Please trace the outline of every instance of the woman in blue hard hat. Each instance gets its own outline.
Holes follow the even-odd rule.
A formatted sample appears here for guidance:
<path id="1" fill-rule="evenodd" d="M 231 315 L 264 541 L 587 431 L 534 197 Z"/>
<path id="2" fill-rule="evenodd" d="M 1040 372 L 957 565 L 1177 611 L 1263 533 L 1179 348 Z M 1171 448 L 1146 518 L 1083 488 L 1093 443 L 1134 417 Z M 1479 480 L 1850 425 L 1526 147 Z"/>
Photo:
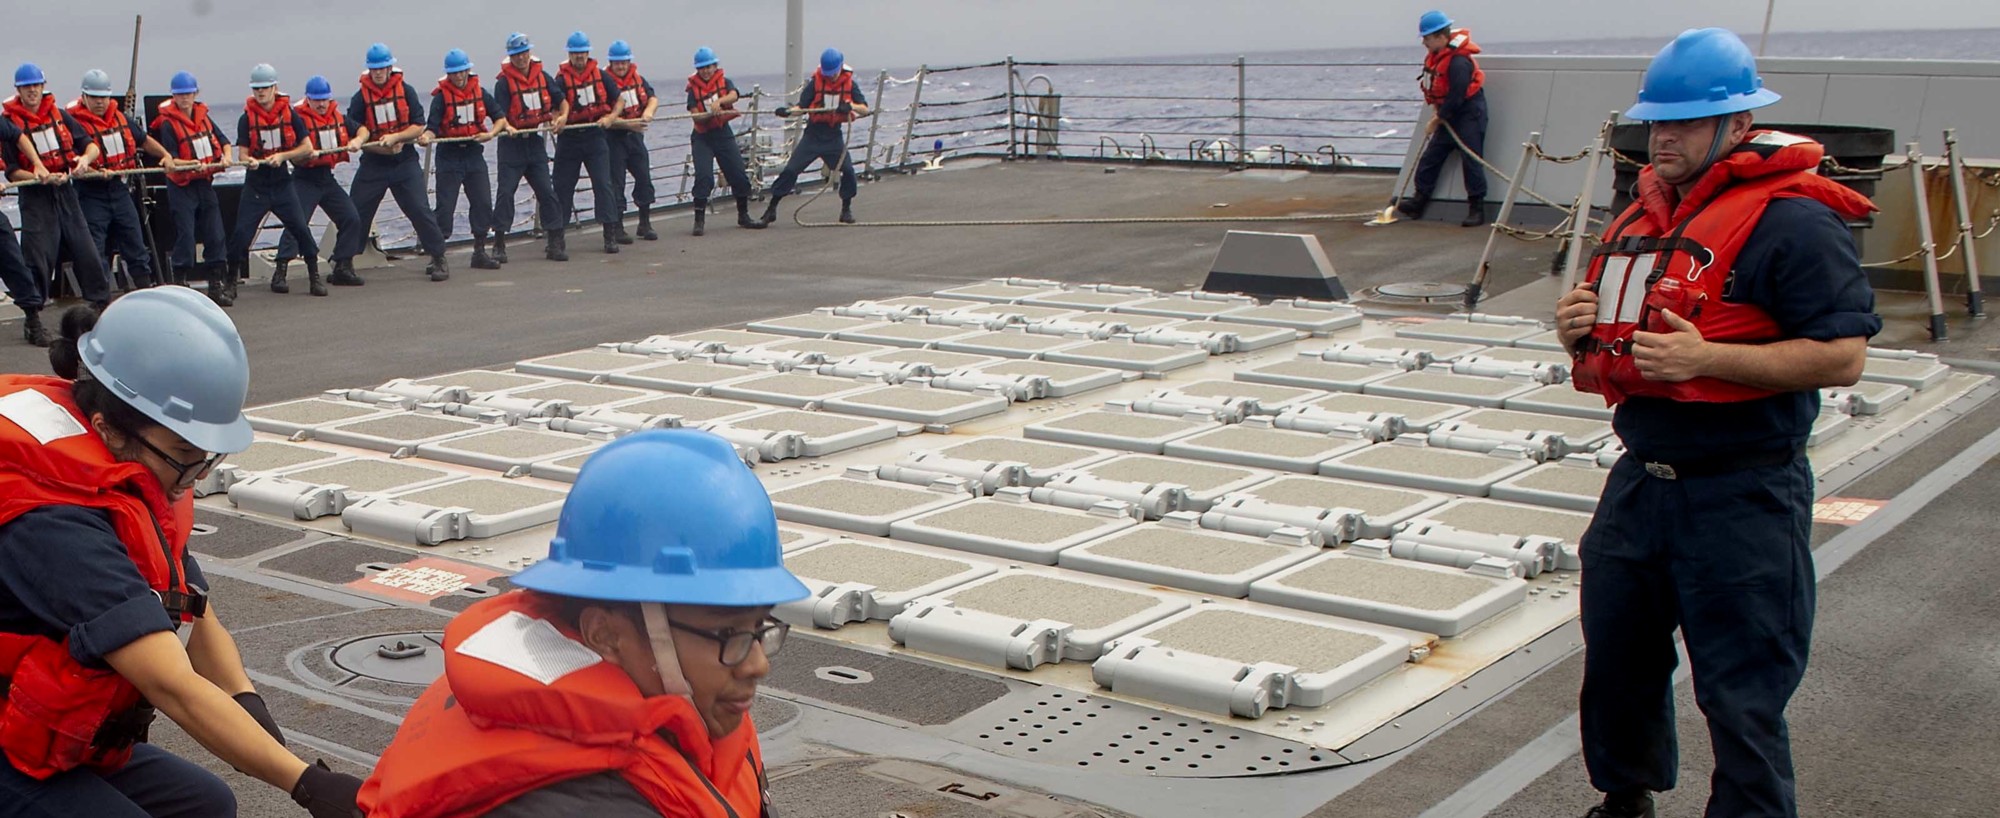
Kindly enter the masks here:
<path id="1" fill-rule="evenodd" d="M 83 297 L 100 308 L 110 300 L 110 280 L 83 213 L 71 174 L 88 171 L 97 151 L 86 130 L 47 92 L 46 79 L 40 67 L 28 62 L 19 67 L 14 76 L 16 94 L 0 105 L 0 112 L 21 134 L 1 146 L 9 179 L 18 182 L 35 181 L 39 184 L 21 189 L 19 196 L 23 256 L 40 292 L 31 294 L 45 304 L 49 295 L 46 290 L 57 277 L 60 258 L 68 257 Z"/>
<path id="2" fill-rule="evenodd" d="M 208 296 L 221 306 L 233 306 L 238 281 L 226 275 L 226 240 L 219 203 L 211 179 L 223 170 L 229 141 L 211 117 L 205 104 L 199 101 L 200 86 L 194 74 L 184 71 L 174 74 L 171 81 L 172 102 L 161 106 L 149 129 L 170 155 L 161 164 L 167 171 L 167 200 L 174 222 L 176 238 L 170 256 L 172 283 L 185 285 L 196 262 L 196 242 L 201 244 L 201 265 L 208 283 Z"/>
<path id="3" fill-rule="evenodd" d="M 247 677 L 238 650 L 207 596 L 201 568 L 186 550 L 193 508 L 189 490 L 222 456 L 248 447 L 252 433 L 242 413 L 249 371 L 241 340 L 225 313 L 191 289 L 169 286 L 134 292 L 109 307 L 100 318 L 84 307 L 69 312 L 49 358 L 60 377 L 0 376 L 0 678 L 0 816 L 225 817 L 236 815 L 235 796 L 215 774 L 145 742 L 154 713 L 163 713 L 223 762 L 289 792 L 317 818 L 354 815 L 358 779 L 303 762 L 284 748 L 281 732 Z"/>
<path id="4" fill-rule="evenodd" d="M 1641 169 L 1632 206 L 1610 222 L 1583 284 L 1557 302 L 1558 336 L 1576 362 L 1571 375 L 1579 390 L 1603 394 L 1627 454 L 1614 465 L 1580 549 L 1583 563 L 1580 614 L 1586 649 L 1580 708 L 1583 754 L 1593 787 L 1606 795 L 1592 818 L 1653 818 L 1652 793 L 1676 786 L 1678 765 L 1674 708 L 1675 630 L 1682 633 L 1697 704 L 1706 718 L 1715 760 L 1707 817 L 1796 816 L 1799 812 L 1784 709 L 1805 673 L 1813 623 L 1815 578 L 1810 540 L 1815 479 L 1805 453 L 1824 387 L 1852 385 L 1862 375 L 1868 338 L 1882 327 L 1847 224 L 1875 209 L 1865 197 L 1817 173 L 1825 149 L 1808 138 L 1754 128 L 1753 112 L 1780 99 L 1762 84 L 1752 52 L 1732 32 L 1712 28 L 1684 32 L 1653 59 L 1627 117 L 1649 123 L 1650 164 Z"/>
<path id="5" fill-rule="evenodd" d="M 820 161 L 829 173 L 838 166 L 841 205 L 840 222 L 850 224 L 856 222 L 850 206 L 857 192 L 856 178 L 846 146 L 845 125 L 869 113 L 868 101 L 853 80 L 852 71 L 846 67 L 843 54 L 838 49 L 828 48 L 822 54 L 819 70 L 805 83 L 796 107 L 809 110 L 807 127 L 788 162 L 771 187 L 771 199 L 761 221 L 768 224 L 776 221 L 779 200 L 793 191 L 798 176 L 815 161 Z M 778 116 L 790 117 L 793 107 L 779 107 Z"/>
<path id="6" fill-rule="evenodd" d="M 622 219 L 626 209 L 625 177 L 628 173 L 633 177 L 632 201 L 639 209 L 638 238 L 654 242 L 658 237 L 651 224 L 651 207 L 655 199 L 646 134 L 659 105 L 659 99 L 652 84 L 642 76 L 634 64 L 630 45 L 625 40 L 614 40 L 608 49 L 606 70 L 618 93 L 621 110 L 619 116 L 606 127 L 613 218 L 605 228 L 615 233 L 617 244 L 632 244 L 633 236 L 625 231 Z"/>
<path id="7" fill-rule="evenodd" d="M 788 627 L 769 618 L 773 606 L 807 597 L 807 589 L 783 567 L 770 497 L 727 442 L 707 432 L 677 429 L 644 432 L 612 442 L 586 461 L 564 506 L 548 557 L 512 578 L 523 590 L 472 605 L 445 628 L 445 674 L 419 699 L 361 791 L 361 804 L 376 818 L 502 818 L 686 816 L 704 818 L 769 815 L 761 754 L 749 711 Z"/>
<path id="8" fill-rule="evenodd" d="M 470 56 L 461 49 L 450 49 L 444 58 L 444 74 L 432 92 L 426 132 L 419 143 L 428 146 L 437 137 L 454 140 L 438 146 L 435 153 L 436 197 L 435 222 L 447 242 L 454 228 L 458 195 L 462 189 L 466 197 L 474 250 L 469 266 L 475 269 L 500 269 L 500 264 L 487 253 L 488 232 L 492 229 L 492 196 L 484 145 L 506 127 L 497 102 L 480 85 Z"/>
<path id="9" fill-rule="evenodd" d="M 730 121 L 738 117 L 734 107 L 740 98 L 738 88 L 726 76 L 715 51 L 705 46 L 697 49 L 693 59 L 695 71 L 686 81 L 686 110 L 695 115 L 690 141 L 695 174 L 692 196 L 695 207 L 694 236 L 702 236 L 705 231 L 705 215 L 709 198 L 715 186 L 715 171 L 718 164 L 734 195 L 740 228 L 763 229 L 767 223 L 749 216 L 749 200 L 756 191 L 747 174 Z"/>
<path id="10" fill-rule="evenodd" d="M 1419 33 L 1427 54 L 1419 80 L 1426 104 L 1433 107 L 1428 142 L 1415 170 L 1415 196 L 1398 204 L 1398 210 L 1412 219 L 1420 218 L 1426 210 L 1446 162 L 1454 152 L 1459 152 L 1468 206 L 1462 226 L 1479 226 L 1486 223 L 1484 204 L 1487 191 L 1486 175 L 1479 163 L 1487 125 L 1487 105 L 1483 87 L 1484 76 L 1474 57 L 1481 49 L 1469 39 L 1469 31 L 1458 27 L 1444 12 L 1432 10 L 1420 16 Z M 1439 132 L 1449 125 L 1450 132 Z"/>

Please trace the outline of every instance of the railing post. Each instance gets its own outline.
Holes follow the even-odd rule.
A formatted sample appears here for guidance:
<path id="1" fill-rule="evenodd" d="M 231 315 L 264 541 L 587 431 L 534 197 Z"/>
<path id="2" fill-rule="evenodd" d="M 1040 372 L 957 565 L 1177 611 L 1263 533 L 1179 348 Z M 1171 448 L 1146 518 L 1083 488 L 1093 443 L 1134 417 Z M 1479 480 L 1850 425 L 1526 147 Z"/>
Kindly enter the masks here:
<path id="1" fill-rule="evenodd" d="M 1571 219 L 1571 226 L 1563 269 L 1562 292 L 1566 293 L 1575 287 L 1579 278 L 1584 246 L 1588 240 L 1590 219 L 1595 190 L 1595 179 L 1603 156 L 1606 150 L 1606 138 L 1601 133 L 1592 143 L 1589 150 L 1583 183 Z"/>
<path id="2" fill-rule="evenodd" d="M 1962 162 L 1955 136 L 1955 129 L 1945 129 L 1944 136 L 1953 192 L 1960 230 L 1959 248 L 1967 281 L 1967 309 L 1969 317 L 1978 318 L 1984 316 L 1981 274 L 1975 248 L 1972 216 L 1964 186 Z"/>
<path id="3" fill-rule="evenodd" d="M 761 155 L 760 103 L 761 97 L 761 84 L 753 84 L 748 109 L 750 145 L 747 160 L 748 168 L 753 177 L 754 186 L 761 186 L 763 166 Z"/>
<path id="4" fill-rule="evenodd" d="M 1008 159 L 1015 158 L 1016 129 L 1016 97 L 1014 59 L 1013 55 L 1008 55 L 1003 63 L 1007 81 L 1006 100 L 1009 114 L 1008 121 L 1008 138 L 1005 155 Z"/>
<path id="5" fill-rule="evenodd" d="M 908 164 L 908 152 L 917 120 L 921 97 L 928 73 L 927 64 L 919 67 L 916 77 L 915 86 L 906 121 L 905 132 L 902 138 L 898 158 L 898 165 Z"/>
<path id="6" fill-rule="evenodd" d="M 877 134 L 880 122 L 880 116 L 871 116 L 865 148 L 862 175 L 870 179 L 874 179 L 874 158 Z M 885 69 L 879 71 L 875 93 L 873 100 L 876 106 L 873 110 L 878 113 L 884 105 L 883 96 L 889 74 Z"/>
<path id="7" fill-rule="evenodd" d="M 1929 209 L 1920 143 L 1912 140 L 1907 147 L 1908 164 L 1911 170 L 1918 235 L 1924 267 L 1924 276 L 1929 308 L 1929 334 L 1931 342 L 1942 342 L 1949 339 L 1944 311 Z"/>
<path id="8" fill-rule="evenodd" d="M 1530 162 L 1538 147 L 1542 135 L 1538 132 L 1532 132 L 1523 146 L 1522 156 L 1510 181 L 1507 194 L 1503 200 L 1490 232 L 1472 281 L 1467 290 L 1464 303 L 1466 312 L 1470 313 L 1475 311 L 1481 296 L 1484 285 L 1488 278 L 1490 260 L 1496 244 L 1512 213 L 1517 195 Z"/>
<path id="9" fill-rule="evenodd" d="M 1246 62 L 1244 57 L 1240 55 L 1235 60 L 1237 79 L 1236 110 L 1236 144 L 1239 155 L 1238 166 L 1248 166 L 1247 141 L 1247 125 Z"/>

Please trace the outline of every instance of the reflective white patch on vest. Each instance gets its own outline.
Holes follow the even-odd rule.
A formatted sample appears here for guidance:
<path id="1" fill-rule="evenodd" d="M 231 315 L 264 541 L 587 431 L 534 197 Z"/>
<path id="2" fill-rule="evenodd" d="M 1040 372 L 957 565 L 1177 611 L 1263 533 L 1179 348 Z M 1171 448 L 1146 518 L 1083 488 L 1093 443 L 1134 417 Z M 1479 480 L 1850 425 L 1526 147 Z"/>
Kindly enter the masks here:
<path id="1" fill-rule="evenodd" d="M 278 151 L 284 149 L 282 128 L 260 128 L 257 135 L 260 149 L 266 151 Z"/>
<path id="2" fill-rule="evenodd" d="M 620 101 L 626 108 L 635 109 L 640 106 L 637 89 L 623 89 L 620 94 Z"/>
<path id="3" fill-rule="evenodd" d="M 1782 147 L 1813 142 L 1810 138 L 1777 131 L 1765 131 L 1750 138 L 1749 142 L 1752 144 Z"/>
<path id="4" fill-rule="evenodd" d="M 711 95 L 702 100 L 701 105 L 703 112 L 713 112 L 719 110 L 719 95 Z"/>
<path id="5" fill-rule="evenodd" d="M 1604 262 L 1597 284 L 1597 310 L 1596 323 L 1601 324 L 1615 323 L 1617 312 L 1617 306 L 1620 302 L 1626 285 L 1632 260 L 1624 256 L 1608 256 Z"/>
<path id="6" fill-rule="evenodd" d="M 829 92 L 823 93 L 820 108 L 829 110 L 836 109 L 842 104 L 842 94 Z"/>
<path id="7" fill-rule="evenodd" d="M 596 83 L 585 84 L 574 89 L 575 101 L 575 107 L 586 108 L 595 105 L 598 101 Z"/>
<path id="8" fill-rule="evenodd" d="M 1647 253 L 1637 256 L 1631 263 L 1627 277 L 1627 282 L 1619 302 L 1616 319 L 1618 323 L 1635 323 L 1639 320 L 1645 298 L 1649 288 L 1647 283 L 1658 261 L 1658 254 Z"/>
<path id="9" fill-rule="evenodd" d="M 455 106 L 454 121 L 460 124 L 476 124 L 475 109 L 475 105 L 471 103 L 460 104 Z"/>
<path id="10" fill-rule="evenodd" d="M 522 108 L 530 112 L 540 111 L 543 107 L 542 97 L 540 91 L 529 91 L 523 92 L 519 95 Z"/>
<path id="11" fill-rule="evenodd" d="M 37 153 L 45 156 L 57 152 L 61 146 L 53 126 L 49 126 L 29 134 L 32 145 Z"/>
<path id="12" fill-rule="evenodd" d="M 213 140 L 205 134 L 194 138 L 191 142 L 191 149 L 195 159 L 199 161 L 206 162 L 215 155 Z"/>
<path id="13" fill-rule="evenodd" d="M 101 150 L 107 157 L 115 157 L 123 155 L 127 149 L 124 134 L 121 130 L 106 131 L 99 139 Z"/>
<path id="14" fill-rule="evenodd" d="M 87 430 L 69 412 L 38 391 L 24 390 L 0 398 L 0 417 L 5 417 L 45 446 L 55 440 L 84 434 Z"/>
<path id="15" fill-rule="evenodd" d="M 506 614 L 483 627 L 454 648 L 459 654 L 489 662 L 533 679 L 546 686 L 572 673 L 604 661 L 595 651 L 563 635 L 549 622 L 514 611 Z"/>
<path id="16" fill-rule="evenodd" d="M 384 102 L 373 105 L 373 113 L 374 121 L 379 125 L 391 125 L 397 122 L 396 106 L 394 102 Z"/>
<path id="17" fill-rule="evenodd" d="M 317 131 L 315 138 L 320 150 L 330 150 L 340 146 L 337 129 L 332 128 L 324 128 Z"/>

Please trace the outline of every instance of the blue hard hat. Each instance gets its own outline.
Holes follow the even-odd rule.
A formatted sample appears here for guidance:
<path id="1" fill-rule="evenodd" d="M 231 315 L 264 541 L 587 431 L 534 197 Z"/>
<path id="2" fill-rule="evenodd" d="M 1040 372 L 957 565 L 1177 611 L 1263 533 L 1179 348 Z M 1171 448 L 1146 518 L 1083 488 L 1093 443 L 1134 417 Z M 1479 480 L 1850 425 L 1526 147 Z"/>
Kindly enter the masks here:
<path id="1" fill-rule="evenodd" d="M 588 53 L 591 49 L 591 44 L 587 35 L 581 31 L 574 31 L 567 40 L 567 49 L 569 53 Z"/>
<path id="2" fill-rule="evenodd" d="M 113 302 L 92 329 L 78 340 L 82 368 L 124 402 L 199 449 L 212 453 L 240 453 L 252 443 L 252 428 L 243 413 L 250 372 L 244 344 L 229 317 L 205 296 L 183 286 L 166 286 L 136 291 Z"/>
<path id="3" fill-rule="evenodd" d="M 396 60 L 387 45 L 382 43 L 376 43 L 370 46 L 366 54 L 366 66 L 369 70 L 388 68 L 396 65 Z"/>
<path id="4" fill-rule="evenodd" d="M 710 47 L 704 46 L 699 48 L 694 52 L 693 65 L 697 69 L 718 64 L 719 60 L 713 50 Z"/>
<path id="5" fill-rule="evenodd" d="M 608 62 L 629 61 L 633 58 L 630 45 L 625 40 L 614 40 L 609 47 L 607 53 Z"/>
<path id="6" fill-rule="evenodd" d="M 14 83 L 16 87 L 32 85 L 45 84 L 46 80 L 44 73 L 38 66 L 32 63 L 24 63 L 17 68 L 14 77 Z"/>
<path id="7" fill-rule="evenodd" d="M 510 56 L 517 55 L 531 50 L 533 46 L 527 35 L 518 31 L 509 35 L 505 44 L 506 54 Z"/>
<path id="8" fill-rule="evenodd" d="M 447 74 L 468 71 L 473 67 L 473 63 L 467 53 L 461 49 L 450 49 L 445 56 L 443 69 Z"/>
<path id="9" fill-rule="evenodd" d="M 191 73 L 184 70 L 173 75 L 170 85 L 171 94 L 191 94 L 199 92 L 199 86 L 196 77 Z"/>
<path id="10" fill-rule="evenodd" d="M 727 441 L 710 433 L 687 428 L 645 431 L 613 441 L 592 455 L 581 469 L 563 507 L 547 557 L 511 578 L 514 585 L 546 593 L 585 599 L 735 607 L 771 606 L 807 597 L 808 589 L 783 566 L 775 516 L 768 494 Z"/>
<path id="11" fill-rule="evenodd" d="M 304 86 L 307 98 L 313 100 L 329 100 L 333 98 L 333 92 L 330 84 L 324 76 L 314 75 L 308 79 Z"/>
<path id="12" fill-rule="evenodd" d="M 1418 27 L 1420 36 L 1427 36 L 1449 28 L 1454 22 L 1440 10 L 1430 10 L 1420 16 Z"/>
<path id="13" fill-rule="evenodd" d="M 829 47 L 823 53 L 820 60 L 820 73 L 825 76 L 835 76 L 841 71 L 845 64 L 844 55 L 837 49 Z"/>
<path id="14" fill-rule="evenodd" d="M 1647 68 L 1635 104 L 1624 113 L 1627 118 L 1644 121 L 1669 121 L 1706 118 L 1756 109 L 1779 101 L 1780 95 L 1763 87 L 1752 52 L 1734 33 L 1720 28 L 1686 30 L 1660 51 Z"/>

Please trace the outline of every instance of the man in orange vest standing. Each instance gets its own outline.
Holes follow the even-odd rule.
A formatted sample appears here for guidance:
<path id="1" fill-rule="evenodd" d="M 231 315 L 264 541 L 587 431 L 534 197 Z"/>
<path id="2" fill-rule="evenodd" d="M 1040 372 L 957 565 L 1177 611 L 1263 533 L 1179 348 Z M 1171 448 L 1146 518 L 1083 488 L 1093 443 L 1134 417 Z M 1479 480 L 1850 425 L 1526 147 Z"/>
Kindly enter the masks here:
<path id="1" fill-rule="evenodd" d="M 109 260 L 114 252 L 122 259 L 136 289 L 155 286 L 152 254 L 143 231 L 143 224 L 131 190 L 124 179 L 85 174 L 76 180 L 77 195 L 102 259 L 110 266 Z M 122 110 L 108 74 L 94 68 L 83 75 L 81 96 L 67 107 L 70 114 L 81 124 L 97 148 L 97 158 L 90 164 L 93 170 L 111 172 L 138 170 L 141 152 L 159 158 L 167 155 L 165 150 Z"/>
<path id="2" fill-rule="evenodd" d="M 1653 59 L 1628 118 L 1649 123 L 1650 164 L 1639 173 L 1634 204 L 1609 224 L 1585 281 L 1557 303 L 1558 337 L 1576 361 L 1571 376 L 1579 390 L 1603 394 L 1627 453 L 1611 469 L 1592 523 L 1582 538 L 1581 622 L 1586 648 L 1580 707 L 1583 755 L 1593 787 L 1606 795 L 1592 818 L 1653 818 L 1652 794 L 1676 786 L 1675 631 L 1680 631 L 1716 758 L 1706 816 L 1793 818 L 1799 813 L 1784 709 L 1806 671 L 1814 614 L 1816 577 L 1810 545 L 1815 478 L 1805 452 L 1824 387 L 1853 385 L 1863 372 L 1868 338 L 1882 327 L 1847 224 L 1874 211 L 1868 199 L 1816 173 L 1825 150 L 1809 138 L 1754 128 L 1752 111 L 1780 100 L 1762 84 L 1752 52 L 1732 32 L 1713 28 L 1684 32 Z"/>
<path id="3" fill-rule="evenodd" d="M 22 133 L 19 138 L 3 146 L 9 178 L 15 182 L 36 181 L 36 185 L 20 189 L 19 205 L 23 223 L 21 238 L 25 259 L 46 301 L 63 255 L 71 260 L 81 296 L 101 308 L 110 300 L 110 281 L 83 213 L 71 174 L 88 170 L 96 149 L 87 132 L 46 90 L 46 78 L 35 64 L 22 64 L 15 73 L 16 94 L 0 105 L 0 111 Z"/>
<path id="4" fill-rule="evenodd" d="M 639 207 L 638 238 L 651 241 L 659 237 L 650 222 L 651 207 L 655 199 L 646 134 L 659 105 L 659 100 L 651 83 L 642 76 L 633 63 L 630 45 L 625 40 L 615 40 L 608 49 L 608 72 L 617 89 L 621 110 L 620 117 L 605 127 L 613 202 L 612 213 L 617 215 L 606 228 L 615 232 L 618 244 L 632 244 L 633 236 L 625 231 L 622 219 L 625 209 L 625 175 L 632 175 L 632 200 Z"/>
<path id="5" fill-rule="evenodd" d="M 534 818 L 551 815 L 769 816 L 761 753 L 750 712 L 760 682 L 786 638 L 788 626 L 769 618 L 773 606 L 807 597 L 807 590 L 782 564 L 775 517 L 766 491 L 725 440 L 703 431 L 676 429 L 643 432 L 609 443 L 587 461 L 565 503 L 548 557 L 512 578 L 524 589 L 471 606 L 445 627 L 445 674 L 419 699 L 361 791 L 359 804 L 371 818 Z"/>
<path id="6" fill-rule="evenodd" d="M 766 225 L 776 221 L 779 200 L 793 192 L 798 176 L 815 161 L 821 162 L 826 173 L 838 171 L 841 206 L 839 221 L 846 224 L 855 223 L 850 204 L 857 193 L 856 178 L 847 149 L 845 125 L 868 113 L 867 99 L 853 80 L 853 72 L 845 66 L 844 55 L 838 49 L 828 48 L 823 52 L 819 70 L 804 83 L 796 108 L 810 110 L 807 127 L 786 165 L 771 187 L 771 198 L 762 219 Z M 782 106 L 775 112 L 782 117 L 792 116 L 794 107 Z"/>
<path id="7" fill-rule="evenodd" d="M 1411 219 L 1421 218 L 1428 206 L 1445 163 L 1455 151 L 1461 153 L 1463 175 L 1469 210 L 1461 225 L 1471 227 L 1485 224 L 1486 177 L 1480 162 L 1487 124 L 1487 104 L 1483 89 L 1483 73 L 1474 58 L 1481 49 L 1471 41 L 1467 30 L 1458 28 L 1443 12 L 1432 10 L 1421 15 L 1418 29 L 1427 52 L 1420 82 L 1426 104 L 1432 107 L 1427 144 L 1415 172 L 1415 197 L 1398 204 L 1398 210 Z"/>
<path id="8" fill-rule="evenodd" d="M 224 167 L 229 142 L 209 114 L 207 106 L 198 100 L 199 86 L 195 75 L 182 70 L 171 78 L 172 101 L 160 107 L 151 127 L 154 137 L 170 154 L 161 164 L 168 172 L 167 198 L 177 234 L 170 256 L 173 283 L 185 284 L 195 263 L 196 243 L 201 243 L 203 268 L 209 298 L 224 307 L 233 305 L 238 281 L 225 274 L 226 240 L 219 203 L 211 181 Z"/>
<path id="9" fill-rule="evenodd" d="M 561 102 L 552 125 L 558 136 L 553 171 L 553 186 L 559 211 L 553 236 L 555 248 L 567 254 L 564 233 L 574 208 L 575 189 L 581 172 L 587 172 L 591 181 L 594 213 L 603 230 L 603 251 L 609 255 L 619 252 L 615 227 L 621 220 L 618 198 L 612 193 L 616 183 L 610 172 L 606 128 L 619 120 L 624 108 L 615 84 L 590 56 L 591 43 L 583 31 L 572 32 L 567 42 L 568 59 L 558 71 L 552 92 Z M 593 126 L 570 129 L 577 125 Z"/>
<path id="10" fill-rule="evenodd" d="M 515 223 L 515 194 L 519 183 L 525 179 L 535 196 L 538 224 L 546 236 L 545 254 L 550 260 L 567 261 L 566 249 L 558 247 L 559 210 L 549 175 L 549 156 L 542 130 L 552 121 L 557 107 L 551 92 L 553 78 L 532 51 L 533 45 L 527 36 L 516 31 L 505 42 L 507 61 L 493 83 L 494 115 L 506 119 L 505 133 L 497 141 L 497 173 L 493 217 L 495 234 L 492 258 L 502 264 L 509 262 L 505 242 Z"/>
<path id="11" fill-rule="evenodd" d="M 360 134 L 372 144 L 364 149 L 349 193 L 363 226 L 372 224 L 384 194 L 392 194 L 415 233 L 422 251 L 432 259 L 426 270 L 430 280 L 437 283 L 449 279 L 443 236 L 436 225 L 425 183 L 425 175 L 414 144 L 425 131 L 420 96 L 404 79 L 388 46 L 377 42 L 366 53 L 367 72 L 360 77 L 359 88 L 351 100 L 347 118 L 361 125 Z"/>
<path id="12" fill-rule="evenodd" d="M 748 211 L 750 198 L 755 192 L 755 186 L 749 179 L 737 145 L 737 138 L 729 122 L 739 116 L 734 109 L 740 94 L 733 81 L 727 78 L 714 51 L 705 46 L 697 49 L 693 59 L 695 71 L 686 82 L 686 109 L 695 116 L 690 140 L 695 179 L 692 194 L 695 211 L 693 235 L 700 236 L 705 233 L 705 216 L 710 195 L 714 191 L 716 166 L 720 168 L 735 198 L 739 228 L 764 229 L 766 222 L 751 217 Z"/>
<path id="13" fill-rule="evenodd" d="M 241 163 L 248 167 L 231 239 L 230 261 L 234 268 L 230 274 L 238 278 L 247 271 L 249 250 L 266 213 L 276 215 L 288 236 L 303 250 L 311 296 L 329 295 L 318 269 L 318 249 L 295 191 L 289 163 L 308 159 L 314 151 L 308 130 L 287 95 L 277 92 L 278 72 L 267 63 L 253 67 L 250 80 L 251 95 L 245 102 L 245 113 L 239 117 L 237 144 L 230 151 L 241 153 Z M 275 267 L 268 288 L 279 295 L 290 292 L 284 266 Z"/>
<path id="14" fill-rule="evenodd" d="M 419 142 L 429 146 L 435 137 L 457 140 L 439 145 L 436 150 L 436 222 L 444 239 L 448 241 L 454 229 L 458 193 L 462 188 L 466 196 L 475 251 L 469 265 L 476 269 L 500 269 L 500 265 L 487 254 L 488 233 L 492 228 L 492 199 L 483 145 L 505 128 L 496 101 L 480 86 L 468 53 L 456 48 L 447 53 L 444 63 L 445 74 L 432 94 L 426 135 Z"/>

